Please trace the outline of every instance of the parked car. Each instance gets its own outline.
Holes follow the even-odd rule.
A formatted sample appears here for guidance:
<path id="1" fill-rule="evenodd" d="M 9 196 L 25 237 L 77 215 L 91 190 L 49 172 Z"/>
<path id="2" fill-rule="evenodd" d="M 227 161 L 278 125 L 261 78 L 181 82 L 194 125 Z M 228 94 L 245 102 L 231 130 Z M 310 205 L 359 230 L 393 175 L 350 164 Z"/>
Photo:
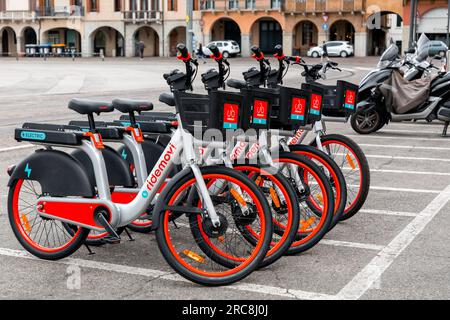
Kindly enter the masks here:
<path id="1" fill-rule="evenodd" d="M 217 46 L 225 58 L 229 58 L 230 56 L 234 56 L 238 55 L 241 51 L 239 44 L 236 41 L 232 40 L 225 40 L 221 41 L 214 41 L 203 47 L 204 54 L 208 56 L 212 54 L 208 47 L 213 44 Z"/>
<path id="2" fill-rule="evenodd" d="M 448 51 L 448 47 L 447 46 L 444 42 L 435 40 L 434 41 L 430 41 L 429 54 L 429 56 L 433 56 L 438 55 L 445 56 L 446 52 Z"/>
<path id="3" fill-rule="evenodd" d="M 330 41 L 326 43 L 329 56 L 340 56 L 344 58 L 351 56 L 354 54 L 354 50 L 353 45 L 352 45 L 347 41 Z M 311 57 L 317 58 L 322 56 L 323 54 L 323 45 L 319 46 L 317 46 L 310 49 L 307 53 L 308 56 Z"/>

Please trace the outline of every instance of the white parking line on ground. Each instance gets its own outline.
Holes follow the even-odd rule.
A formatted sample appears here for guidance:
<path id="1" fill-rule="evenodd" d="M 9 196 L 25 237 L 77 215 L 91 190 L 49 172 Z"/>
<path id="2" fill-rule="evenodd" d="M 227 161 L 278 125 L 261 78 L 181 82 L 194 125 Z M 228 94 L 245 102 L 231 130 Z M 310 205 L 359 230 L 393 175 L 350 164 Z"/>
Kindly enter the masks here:
<path id="1" fill-rule="evenodd" d="M 420 193 L 437 194 L 441 193 L 441 190 L 420 189 L 402 188 L 389 187 L 379 186 L 372 186 L 371 185 L 370 190 L 381 191 L 404 192 L 413 193 Z M 347 185 L 352 188 L 358 189 L 360 187 L 357 185 Z"/>
<path id="2" fill-rule="evenodd" d="M 176 274 L 150 269 L 100 262 L 81 259 L 66 258 L 66 259 L 54 262 L 50 262 L 36 259 L 23 250 L 14 250 L 6 248 L 0 248 L 0 255 L 4 256 L 27 259 L 48 263 L 55 263 L 65 265 L 69 265 L 99 270 L 134 275 L 178 282 L 190 282 Z M 309 300 L 330 300 L 334 299 L 334 296 L 325 294 L 298 290 L 294 290 L 278 287 L 255 284 L 240 283 L 229 286 L 224 289 L 229 290 L 235 290 L 262 294 L 290 298 Z"/>
<path id="3" fill-rule="evenodd" d="M 424 141 L 431 141 L 446 142 L 450 142 L 450 139 L 442 138 L 438 138 L 418 137 L 413 137 L 393 136 L 372 135 L 361 136 L 359 135 L 346 135 L 347 137 L 355 139 L 362 138 L 360 139 L 366 140 L 367 138 L 372 139 L 388 139 L 403 140 Z"/>
<path id="4" fill-rule="evenodd" d="M 381 251 L 385 247 L 381 245 L 369 244 L 352 242 L 342 241 L 327 239 L 322 239 L 319 244 L 329 245 L 334 246 L 344 247 L 357 248 L 370 250 Z"/>
<path id="5" fill-rule="evenodd" d="M 414 157 L 398 156 L 378 155 L 365 154 L 367 158 L 385 159 L 392 160 L 405 160 L 424 161 L 431 161 L 446 162 L 450 162 L 450 158 L 439 158 L 419 157 Z"/>
<path id="6" fill-rule="evenodd" d="M 443 132 L 441 131 L 442 130 L 438 131 L 439 129 L 435 131 L 414 130 L 395 129 L 389 129 L 387 130 L 382 130 L 382 132 L 387 133 L 393 132 L 394 133 L 406 133 L 421 134 L 440 134 Z"/>
<path id="7" fill-rule="evenodd" d="M 407 149 L 436 150 L 450 151 L 450 147 L 432 147 L 426 146 L 428 147 L 416 146 L 412 146 L 394 145 L 390 145 L 386 144 L 382 145 L 374 144 L 359 144 L 359 146 L 369 147 L 384 148 L 406 149 Z"/>
<path id="8" fill-rule="evenodd" d="M 450 176 L 450 172 L 436 172 L 428 171 L 430 172 L 416 171 L 399 170 L 383 169 L 372 169 L 369 171 L 373 172 L 386 173 L 395 173 L 413 175 L 413 174 L 420 175 L 429 175 L 446 176 Z"/>
<path id="9" fill-rule="evenodd" d="M 341 299 L 353 300 L 361 298 L 383 274 L 395 260 L 414 240 L 425 228 L 450 200 L 450 184 L 421 212 L 415 217 L 411 223 L 407 225 L 405 229 L 399 234 L 362 270 L 337 294 L 336 298 Z"/>
<path id="10" fill-rule="evenodd" d="M 383 210 L 367 209 L 362 209 L 358 212 L 361 213 L 366 214 L 385 215 L 401 216 L 410 217 L 415 217 L 419 214 L 410 212 L 392 211 Z"/>
<path id="11" fill-rule="evenodd" d="M 25 145 L 13 147 L 6 148 L 0 149 L 0 153 L 2 153 L 12 151 L 24 149 L 26 149 L 31 148 L 36 146 L 29 144 L 28 144 L 26 145 Z"/>

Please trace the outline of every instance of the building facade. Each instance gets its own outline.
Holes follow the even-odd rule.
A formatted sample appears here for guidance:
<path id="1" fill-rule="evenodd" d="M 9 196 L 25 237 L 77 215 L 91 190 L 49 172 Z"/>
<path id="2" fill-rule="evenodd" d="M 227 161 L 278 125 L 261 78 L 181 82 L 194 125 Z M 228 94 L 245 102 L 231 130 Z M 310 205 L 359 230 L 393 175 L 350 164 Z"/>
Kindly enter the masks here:
<path id="1" fill-rule="evenodd" d="M 186 35 L 186 11 L 185 2 L 180 0 L 0 0 L 0 55 L 11 56 L 24 53 L 27 44 L 59 44 L 73 48 L 84 56 L 92 56 L 102 52 L 109 57 L 122 56 L 131 57 L 137 55 L 136 45 L 140 40 L 146 44 L 145 56 L 166 56 L 175 54 L 176 43 L 185 41 Z"/>
<path id="2" fill-rule="evenodd" d="M 377 55 L 384 49 L 391 39 L 406 48 L 409 30 L 409 0 L 377 0 L 194 0 L 193 31 L 195 42 L 206 44 L 214 40 L 235 40 L 241 45 L 242 55 L 249 56 L 251 45 L 258 45 L 266 52 L 273 51 L 274 44 L 283 44 L 286 52 L 304 55 L 309 48 L 328 40 L 346 40 L 354 45 L 356 56 Z M 0 0 L 0 55 L 23 54 L 26 44 L 61 44 L 73 48 L 87 57 L 103 52 L 107 56 L 136 56 L 136 44 L 141 40 L 146 44 L 145 56 L 170 56 L 176 54 L 176 44 L 186 40 L 186 1 L 178 0 Z M 443 27 L 440 19 L 447 4 L 446 0 L 419 1 L 419 26 L 416 31 L 440 34 Z"/>

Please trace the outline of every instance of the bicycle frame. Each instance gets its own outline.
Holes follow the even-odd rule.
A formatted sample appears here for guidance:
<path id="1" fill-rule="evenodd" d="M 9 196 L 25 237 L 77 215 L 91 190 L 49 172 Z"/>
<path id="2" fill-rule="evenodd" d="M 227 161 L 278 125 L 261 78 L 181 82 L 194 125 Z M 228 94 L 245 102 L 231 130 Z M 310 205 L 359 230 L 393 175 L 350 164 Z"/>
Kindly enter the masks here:
<path id="1" fill-rule="evenodd" d="M 182 158 L 187 170 L 192 170 L 197 182 L 198 189 L 201 195 L 208 214 L 215 226 L 220 222 L 201 172 L 195 161 L 194 146 L 194 137 L 182 129 L 180 116 L 176 115 L 180 124 L 157 163 L 139 190 L 123 188 L 117 192 L 137 193 L 136 198 L 127 204 L 113 203 L 111 196 L 105 162 L 102 156 L 101 150 L 97 149 L 91 141 L 84 141 L 80 149 L 87 153 L 93 165 L 98 190 L 98 199 L 74 199 L 66 198 L 61 202 L 61 198 L 47 197 L 41 198 L 38 204 L 38 213 L 45 217 L 73 224 L 93 230 L 104 231 L 95 220 L 94 215 L 97 210 L 107 210 L 109 214 L 108 224 L 113 228 L 123 227 L 135 220 L 148 209 L 169 174 L 175 165 Z M 74 211 L 84 213 L 75 219 Z M 154 219 L 156 229 L 160 219 Z M 163 212 L 156 212 L 157 217 Z M 61 213 L 62 208 L 66 209 Z M 74 210 L 67 210 L 69 207 Z M 69 211 L 69 214 L 63 212 Z"/>

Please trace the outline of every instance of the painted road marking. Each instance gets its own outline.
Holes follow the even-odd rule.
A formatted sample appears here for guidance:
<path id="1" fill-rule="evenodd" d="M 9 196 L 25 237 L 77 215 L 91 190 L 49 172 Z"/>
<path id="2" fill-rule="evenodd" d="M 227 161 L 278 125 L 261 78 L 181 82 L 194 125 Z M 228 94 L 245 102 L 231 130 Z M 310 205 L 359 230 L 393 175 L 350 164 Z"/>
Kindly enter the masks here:
<path id="1" fill-rule="evenodd" d="M 402 216 L 407 217 L 415 217 L 419 214 L 410 212 L 392 211 L 383 210 L 367 209 L 362 209 L 358 212 L 361 213 L 367 214 L 384 215 Z"/>
<path id="2" fill-rule="evenodd" d="M 369 244 L 352 242 L 342 241 L 328 239 L 324 239 L 319 242 L 319 244 L 320 244 L 343 247 L 357 248 L 370 250 L 381 251 L 385 247 L 381 245 Z"/>
<path id="3" fill-rule="evenodd" d="M 413 193 L 419 193 L 438 194 L 442 192 L 441 190 L 420 189 L 402 188 L 389 187 L 377 186 L 372 186 L 371 185 L 370 190 L 381 191 L 404 192 Z M 347 185 L 352 188 L 359 189 L 359 185 Z"/>
<path id="4" fill-rule="evenodd" d="M 411 171 L 405 170 L 385 169 L 370 169 L 370 172 L 375 173 L 395 173 L 413 175 L 413 174 L 420 175 L 429 175 L 446 176 L 450 176 L 450 172 L 436 172 L 428 171 L 430 172 L 424 171 Z M 355 169 L 344 167 L 343 170 L 352 171 Z"/>
<path id="5" fill-rule="evenodd" d="M 449 162 L 450 162 L 450 158 L 439 158 L 419 157 L 414 157 L 398 156 L 378 155 L 365 154 L 367 158 L 385 159 L 392 160 L 405 160 L 422 161 L 426 161 L 424 162 L 430 161 Z"/>
<path id="6" fill-rule="evenodd" d="M 383 144 L 385 145 L 371 144 L 359 144 L 359 146 L 370 147 L 383 148 L 387 148 L 406 149 L 410 149 L 437 150 L 450 151 L 450 147 L 431 147 L 413 146 L 393 145 Z"/>
<path id="7" fill-rule="evenodd" d="M 172 272 L 165 272 L 158 270 L 127 266 L 81 259 L 67 258 L 63 260 L 52 262 L 36 259 L 23 250 L 14 250 L 6 248 L 0 248 L 0 255 L 5 256 L 18 258 L 29 259 L 46 263 L 54 263 L 64 265 L 68 265 L 105 271 L 127 274 L 177 282 L 191 282 Z M 334 299 L 334 296 L 320 293 L 310 292 L 256 284 L 251 284 L 241 283 L 229 286 L 224 289 L 226 289 L 278 296 L 282 297 L 309 300 L 329 300 Z"/>
<path id="8" fill-rule="evenodd" d="M 395 260 L 414 240 L 425 228 L 450 200 L 450 184 L 421 212 L 415 217 L 411 223 L 407 225 L 405 229 L 399 234 L 362 270 L 335 296 L 339 299 L 353 300 L 359 299 L 364 295 L 391 265 Z"/>
<path id="9" fill-rule="evenodd" d="M 450 139 L 436 138 L 415 137 L 392 136 L 373 135 L 369 135 L 362 137 L 358 135 L 346 135 L 347 137 L 356 139 L 360 138 L 364 140 L 368 138 L 371 139 L 388 139 L 403 140 L 424 141 L 431 141 L 446 142 L 450 142 Z"/>

